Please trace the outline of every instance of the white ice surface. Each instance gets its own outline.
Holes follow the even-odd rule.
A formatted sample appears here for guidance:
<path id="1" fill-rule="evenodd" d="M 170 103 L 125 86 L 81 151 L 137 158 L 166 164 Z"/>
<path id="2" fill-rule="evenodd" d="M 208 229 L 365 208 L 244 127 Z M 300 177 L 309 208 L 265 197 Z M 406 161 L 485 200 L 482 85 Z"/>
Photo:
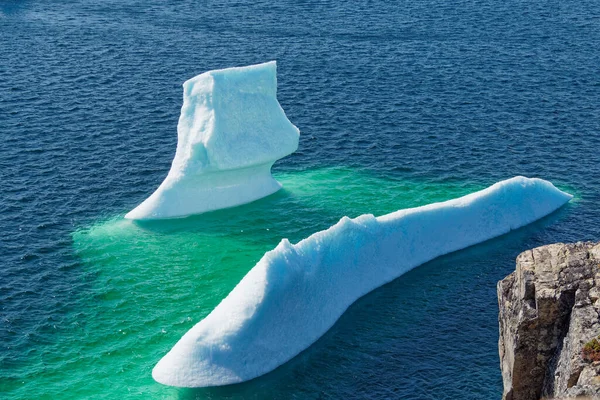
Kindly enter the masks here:
<path id="1" fill-rule="evenodd" d="M 124 217 L 131 219 L 152 219 L 180 217 L 247 203 L 271 194 L 278 190 L 281 186 L 271 175 L 270 169 L 275 161 L 294 152 L 298 148 L 299 131 L 287 118 L 277 99 L 276 61 L 245 67 L 209 71 L 184 82 L 183 104 L 178 125 L 178 141 L 176 153 L 167 177 L 151 196 Z"/>
<path id="2" fill-rule="evenodd" d="M 153 379 L 164 384 L 182 387 L 199 387 L 231 384 L 248 380 L 269 372 L 306 349 L 327 331 L 353 302 L 370 291 L 398 277 L 409 270 L 437 257 L 501 235 L 530 223 L 554 211 L 570 200 L 572 196 L 559 190 L 545 180 L 516 177 L 495 184 L 487 189 L 453 200 L 399 211 L 376 218 L 371 215 L 363 215 L 355 219 L 343 218 L 335 225 L 324 231 L 318 232 L 294 245 L 285 239 L 273 250 L 266 253 L 233 290 L 208 316 L 189 330 L 153 370 Z"/>

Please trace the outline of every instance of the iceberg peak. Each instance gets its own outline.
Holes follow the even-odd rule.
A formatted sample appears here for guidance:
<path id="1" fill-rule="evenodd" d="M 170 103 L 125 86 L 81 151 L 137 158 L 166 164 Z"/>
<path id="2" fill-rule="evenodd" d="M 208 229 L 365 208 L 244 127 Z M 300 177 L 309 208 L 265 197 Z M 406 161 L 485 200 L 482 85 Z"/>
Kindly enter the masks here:
<path id="1" fill-rule="evenodd" d="M 271 175 L 271 167 L 275 161 L 294 152 L 298 148 L 299 131 L 287 118 L 276 97 L 277 91 L 276 62 L 272 61 L 262 64 L 209 71 L 188 80 L 183 84 L 183 103 L 177 129 L 178 139 L 176 153 L 167 177 L 152 195 L 124 217 L 131 219 L 153 219 L 181 217 L 248 203 L 276 192 L 281 186 Z"/>

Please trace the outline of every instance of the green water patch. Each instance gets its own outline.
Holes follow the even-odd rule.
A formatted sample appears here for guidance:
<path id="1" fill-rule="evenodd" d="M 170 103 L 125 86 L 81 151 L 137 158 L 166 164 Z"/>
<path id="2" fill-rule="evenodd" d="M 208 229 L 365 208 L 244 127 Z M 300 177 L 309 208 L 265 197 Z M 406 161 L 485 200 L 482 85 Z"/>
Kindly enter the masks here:
<path id="1" fill-rule="evenodd" d="M 82 276 L 89 280 L 88 289 L 78 294 L 79 298 L 55 336 L 55 342 L 40 346 L 45 348 L 33 361 L 39 367 L 31 369 L 26 383 L 18 389 L 20 393 L 45 393 L 52 396 L 87 398 L 179 398 L 182 390 L 159 385 L 151 379 L 151 370 L 156 363 L 176 343 L 183 334 L 204 317 L 222 300 L 267 251 L 275 247 L 282 238 L 288 238 L 294 243 L 315 232 L 329 227 L 345 215 L 353 217 L 366 213 L 382 215 L 396 210 L 454 198 L 484 188 L 480 185 L 457 182 L 444 183 L 380 177 L 364 172 L 341 168 L 329 168 L 275 174 L 285 188 L 275 194 L 247 205 L 182 219 L 147 222 L 131 222 L 119 216 L 76 231 L 72 234 L 74 249 L 82 263 Z"/>

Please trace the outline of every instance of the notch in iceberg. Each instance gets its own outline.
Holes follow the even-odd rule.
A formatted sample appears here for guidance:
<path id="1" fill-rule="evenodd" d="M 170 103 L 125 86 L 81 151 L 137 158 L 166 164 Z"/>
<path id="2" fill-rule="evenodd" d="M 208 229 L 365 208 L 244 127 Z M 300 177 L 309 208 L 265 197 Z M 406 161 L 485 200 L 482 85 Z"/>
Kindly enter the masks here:
<path id="1" fill-rule="evenodd" d="M 487 189 L 453 200 L 395 212 L 384 216 L 363 215 L 355 219 L 343 218 L 335 225 L 324 231 L 318 232 L 294 245 L 285 239 L 273 250 L 266 253 L 233 290 L 207 317 L 190 329 L 153 369 L 153 378 L 160 383 L 182 387 L 200 387 L 233 384 L 263 375 L 289 360 L 311 345 L 329 329 L 352 303 L 362 296 L 413 268 L 437 257 L 493 238 L 528 224 L 549 214 L 568 202 L 573 197 L 544 180 L 517 177 L 494 184 Z"/>
<path id="2" fill-rule="evenodd" d="M 210 71 L 199 75 L 185 82 L 183 104 L 178 124 L 178 140 L 176 153 L 167 177 L 153 194 L 124 217 L 131 219 L 152 219 L 180 217 L 248 203 L 276 192 L 282 187 L 271 175 L 271 167 L 275 161 L 294 152 L 298 148 L 299 131 L 287 118 L 277 99 L 276 61 L 251 66 Z"/>

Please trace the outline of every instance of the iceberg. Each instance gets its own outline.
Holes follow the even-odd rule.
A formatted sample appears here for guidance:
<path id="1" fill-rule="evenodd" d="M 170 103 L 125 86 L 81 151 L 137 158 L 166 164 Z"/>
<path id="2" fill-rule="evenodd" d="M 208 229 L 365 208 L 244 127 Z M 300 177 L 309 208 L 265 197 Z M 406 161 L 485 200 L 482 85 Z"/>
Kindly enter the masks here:
<path id="1" fill-rule="evenodd" d="M 154 379 L 163 384 L 181 387 L 201 387 L 231 384 L 249 380 L 271 371 L 306 349 L 327 331 L 353 302 L 374 289 L 393 280 L 409 270 L 437 257 L 496 237 L 535 221 L 555 211 L 571 199 L 571 195 L 561 191 L 546 180 L 516 177 L 495 184 L 487 189 L 448 201 L 394 212 L 383 216 L 363 215 L 353 219 L 345 217 L 329 229 L 316 233 L 294 245 L 284 238 L 274 250 L 267 252 L 230 293 L 208 316 L 191 328 L 157 364 L 151 373 Z"/>
<path id="2" fill-rule="evenodd" d="M 183 83 L 184 94 L 182 107 L 177 129 L 178 133 L 177 149 L 168 175 L 156 191 L 136 208 L 126 214 L 125 218 L 137 220 L 181 217 L 248 203 L 276 192 L 282 187 L 271 175 L 271 167 L 275 161 L 294 152 L 298 148 L 299 131 L 287 118 L 277 99 L 276 61 L 256 65 L 210 71 L 197 76 Z"/>

